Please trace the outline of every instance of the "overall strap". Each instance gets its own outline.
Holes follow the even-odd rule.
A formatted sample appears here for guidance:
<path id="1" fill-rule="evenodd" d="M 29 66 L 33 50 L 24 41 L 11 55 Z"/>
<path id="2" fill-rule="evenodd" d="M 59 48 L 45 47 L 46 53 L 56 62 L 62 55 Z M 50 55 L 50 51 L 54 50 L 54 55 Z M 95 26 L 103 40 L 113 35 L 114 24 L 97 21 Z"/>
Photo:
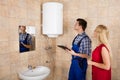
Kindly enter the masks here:
<path id="1" fill-rule="evenodd" d="M 74 44 L 74 42 L 78 35 L 73 39 L 72 44 Z"/>
<path id="2" fill-rule="evenodd" d="M 27 41 L 29 34 L 27 34 L 27 37 L 26 35 L 25 41 Z"/>
<path id="3" fill-rule="evenodd" d="M 87 37 L 90 38 L 86 35 L 83 37 L 82 38 L 77 44 L 78 47 L 80 47 L 80 45 L 83 39 Z"/>

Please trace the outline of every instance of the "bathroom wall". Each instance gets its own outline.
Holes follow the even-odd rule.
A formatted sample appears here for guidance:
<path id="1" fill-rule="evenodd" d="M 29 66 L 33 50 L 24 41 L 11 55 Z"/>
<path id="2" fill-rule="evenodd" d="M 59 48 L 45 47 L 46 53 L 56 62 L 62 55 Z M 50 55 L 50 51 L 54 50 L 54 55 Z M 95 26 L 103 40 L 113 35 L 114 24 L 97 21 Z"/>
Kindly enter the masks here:
<path id="1" fill-rule="evenodd" d="M 0 62 L 0 80 L 19 80 L 18 76 L 18 72 L 22 71 L 27 68 L 28 65 L 32 65 L 34 67 L 39 65 L 43 65 L 47 66 L 51 68 L 51 73 L 49 77 L 50 78 L 53 80 L 52 78 L 53 74 L 52 72 L 54 68 L 54 64 L 53 54 L 55 53 L 55 49 L 50 49 L 48 48 L 49 46 L 53 48 L 55 47 L 53 47 L 55 44 L 55 39 L 49 39 L 45 36 L 41 35 L 41 1 L 39 0 L 0 0 Z M 35 51 L 26 52 L 24 53 L 19 53 L 19 43 L 18 26 L 21 25 L 28 25 L 35 26 L 36 30 L 36 47 Z M 51 66 L 52 64 L 53 66 Z"/>
<path id="2" fill-rule="evenodd" d="M 120 73 L 119 75 L 120 69 L 119 70 L 120 63 L 119 65 L 120 59 L 120 49 L 119 51 L 120 43 L 119 39 L 120 33 L 119 34 L 120 24 L 120 11 L 119 7 L 120 1 L 116 0 L 60 0 L 58 1 L 64 4 L 64 34 L 56 39 L 56 44 L 61 44 L 66 45 L 70 47 L 71 47 L 71 45 L 72 41 L 76 34 L 74 30 L 73 29 L 74 23 L 75 21 L 78 17 L 86 19 L 88 23 L 88 26 L 86 31 L 87 33 L 92 39 L 93 41 L 92 35 L 93 31 L 97 25 L 102 24 L 107 25 L 110 31 L 110 42 L 112 49 L 113 56 L 112 71 L 112 80 L 120 80 Z M 58 48 L 56 48 L 56 60 L 54 80 L 67 80 L 68 73 L 71 57 L 69 54 L 62 50 Z M 87 76 L 87 80 L 91 80 L 91 67 L 89 67 L 88 70 Z M 93 44 L 93 50 L 95 46 L 95 45 L 94 41 Z"/>
<path id="3" fill-rule="evenodd" d="M 118 0 L 0 0 L 0 52 L 0 80 L 19 80 L 17 73 L 27 68 L 28 64 L 35 66 L 42 65 L 50 67 L 51 71 L 51 73 L 46 80 L 67 80 L 68 76 L 68 72 L 71 58 L 71 56 L 61 49 L 56 47 L 57 44 L 62 44 L 66 45 L 70 47 L 73 39 L 76 34 L 74 30 L 73 29 L 74 23 L 76 19 L 78 17 L 86 19 L 88 22 L 88 27 L 86 31 L 91 38 L 92 38 L 92 33 L 97 24 L 102 24 L 107 25 L 110 31 L 110 41 L 112 48 L 113 56 L 112 73 L 113 79 L 111 80 L 120 80 L 120 73 L 119 75 L 120 69 L 119 70 L 120 63 L 120 59 L 119 55 L 120 51 L 119 49 L 120 45 L 119 37 L 117 36 L 120 36 L 119 30 L 120 22 L 120 11 L 119 7 L 120 1 Z M 55 1 L 60 2 L 64 4 L 64 34 L 59 37 L 55 39 L 47 38 L 48 37 L 42 35 L 41 30 L 41 7 L 42 3 L 46 2 L 48 1 Z M 35 51 L 27 52 L 23 54 L 19 53 L 18 29 L 18 25 L 20 25 L 21 24 L 26 25 L 30 25 L 35 26 L 36 30 L 36 49 Z M 91 80 L 91 74 L 90 76 L 91 67 L 89 67 L 87 75 L 87 80 Z M 93 48 L 95 44 L 93 41 Z"/>

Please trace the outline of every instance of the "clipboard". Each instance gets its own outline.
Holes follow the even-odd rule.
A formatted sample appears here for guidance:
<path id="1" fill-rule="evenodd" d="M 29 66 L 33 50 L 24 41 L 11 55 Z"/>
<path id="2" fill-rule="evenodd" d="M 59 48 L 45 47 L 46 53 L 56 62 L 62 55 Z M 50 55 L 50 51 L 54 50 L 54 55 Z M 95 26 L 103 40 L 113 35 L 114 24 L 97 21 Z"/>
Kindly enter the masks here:
<path id="1" fill-rule="evenodd" d="M 59 47 L 65 50 L 66 50 L 66 49 L 70 51 L 72 50 L 67 47 L 63 45 L 56 45 Z"/>

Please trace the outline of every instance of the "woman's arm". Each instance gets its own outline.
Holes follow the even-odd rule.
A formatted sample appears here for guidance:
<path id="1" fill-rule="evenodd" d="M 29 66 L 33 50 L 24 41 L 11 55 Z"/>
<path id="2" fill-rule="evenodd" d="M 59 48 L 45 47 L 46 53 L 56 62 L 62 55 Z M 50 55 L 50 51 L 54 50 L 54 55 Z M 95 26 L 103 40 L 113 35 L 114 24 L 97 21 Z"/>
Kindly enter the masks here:
<path id="1" fill-rule="evenodd" d="M 102 55 L 103 63 L 99 63 L 92 61 L 88 60 L 88 64 L 93 65 L 97 67 L 102 69 L 109 70 L 110 68 L 110 56 L 108 50 L 104 47 L 102 47 L 102 54 L 101 52 Z"/>

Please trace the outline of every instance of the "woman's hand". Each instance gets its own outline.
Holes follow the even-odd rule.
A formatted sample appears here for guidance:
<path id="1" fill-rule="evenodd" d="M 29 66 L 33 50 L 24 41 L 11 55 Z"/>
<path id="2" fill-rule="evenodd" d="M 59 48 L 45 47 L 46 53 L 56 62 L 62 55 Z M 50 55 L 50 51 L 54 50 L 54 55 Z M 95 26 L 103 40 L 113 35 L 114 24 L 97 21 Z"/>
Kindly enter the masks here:
<path id="1" fill-rule="evenodd" d="M 92 65 L 92 61 L 91 60 L 87 60 L 88 65 Z"/>

